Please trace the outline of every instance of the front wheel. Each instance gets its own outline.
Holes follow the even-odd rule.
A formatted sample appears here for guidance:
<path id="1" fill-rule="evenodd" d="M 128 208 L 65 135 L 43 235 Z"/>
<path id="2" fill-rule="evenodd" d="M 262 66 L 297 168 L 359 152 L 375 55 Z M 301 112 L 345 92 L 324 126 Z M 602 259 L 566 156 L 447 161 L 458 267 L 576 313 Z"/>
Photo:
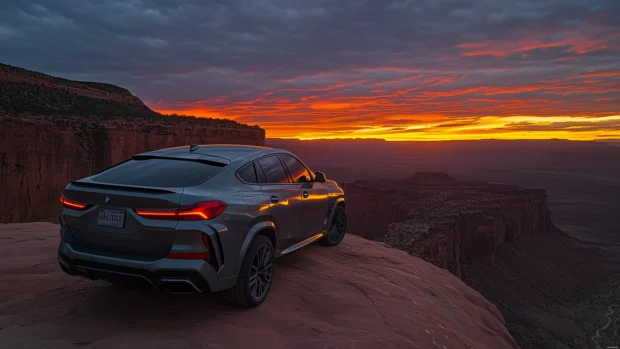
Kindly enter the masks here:
<path id="1" fill-rule="evenodd" d="M 339 244 L 342 240 L 346 232 L 347 226 L 347 221 L 345 209 L 339 205 L 334 210 L 332 222 L 325 236 L 318 241 L 319 244 L 326 246 L 335 246 Z"/>
<path id="2" fill-rule="evenodd" d="M 261 304 L 266 298 L 270 290 L 272 284 L 274 272 L 275 255 L 273 246 L 271 242 L 266 236 L 259 235 L 254 238 L 249 247 L 243 260 L 236 286 L 231 289 L 223 291 L 222 295 L 226 301 L 235 305 L 246 307 L 255 307 Z"/>

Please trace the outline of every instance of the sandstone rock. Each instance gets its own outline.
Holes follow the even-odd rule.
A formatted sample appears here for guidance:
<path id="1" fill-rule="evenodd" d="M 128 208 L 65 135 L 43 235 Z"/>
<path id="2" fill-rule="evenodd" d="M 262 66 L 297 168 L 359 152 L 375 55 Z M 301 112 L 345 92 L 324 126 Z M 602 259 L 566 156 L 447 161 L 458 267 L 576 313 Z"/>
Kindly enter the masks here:
<path id="1" fill-rule="evenodd" d="M 215 295 L 169 295 L 148 291 L 124 291 L 104 283 L 66 276 L 55 261 L 59 226 L 50 223 L 0 224 L 0 254 L 3 258 L 0 268 L 0 348 L 150 348 L 370 348 L 475 348 L 488 349 L 519 348 L 505 327 L 502 315 L 478 293 L 448 272 L 398 250 L 351 235 L 346 236 L 342 244 L 333 248 L 311 245 L 279 260 L 276 266 L 275 282 L 268 298 L 260 307 L 248 310 L 225 305 Z"/>
<path id="2" fill-rule="evenodd" d="M 262 145 L 264 141 L 264 130 L 256 128 L 224 128 L 194 125 L 164 125 L 155 123 L 143 124 L 124 120 L 114 120 L 103 123 L 95 122 L 86 126 L 80 118 L 72 119 L 54 119 L 46 117 L 31 118 L 0 116 L 0 188 L 3 198 L 0 202 L 0 222 L 22 222 L 56 218 L 59 209 L 58 198 L 63 188 L 72 180 L 87 176 L 141 152 L 164 148 L 191 144 L 224 143 Z"/>
<path id="3" fill-rule="evenodd" d="M 117 86 L 102 83 L 73 81 L 0 64 L 0 192 L 4 198 L 0 202 L 0 222 L 18 222 L 55 219 L 57 215 L 59 194 L 69 181 L 87 176 L 140 152 L 188 144 L 226 143 L 264 145 L 265 131 L 257 127 L 251 127 L 229 120 L 211 119 L 161 115 L 148 108 L 142 101 L 127 90 Z"/>
<path id="4" fill-rule="evenodd" d="M 427 172 L 416 174 L 404 180 L 367 180 L 344 184 L 351 233 L 386 243 L 420 257 L 461 277 L 461 266 L 465 261 L 478 259 L 493 263 L 496 246 L 505 242 L 518 242 L 521 236 L 555 231 L 547 204 L 547 193 L 541 189 L 531 189 L 481 182 L 458 182 L 447 174 Z"/>

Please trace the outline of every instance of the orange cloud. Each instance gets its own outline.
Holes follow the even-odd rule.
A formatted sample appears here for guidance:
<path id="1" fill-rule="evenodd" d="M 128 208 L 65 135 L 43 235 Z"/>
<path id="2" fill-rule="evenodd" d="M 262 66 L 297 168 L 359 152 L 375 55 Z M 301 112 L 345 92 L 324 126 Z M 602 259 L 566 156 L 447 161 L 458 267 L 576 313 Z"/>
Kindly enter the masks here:
<path id="1" fill-rule="evenodd" d="M 620 137 L 620 71 L 606 64 L 588 66 L 589 70 L 577 68 L 582 55 L 597 51 L 614 49 L 620 34 L 595 35 L 561 31 L 532 33 L 520 40 L 467 42 L 456 45 L 459 54 L 435 66 L 417 67 L 412 63 L 407 66 L 393 65 L 346 69 L 273 79 L 254 89 L 187 103 L 148 103 L 153 109 L 165 113 L 190 114 L 207 117 L 228 118 L 265 128 L 269 137 L 300 138 L 382 138 L 390 140 L 430 140 L 496 138 L 500 139 L 537 138 L 591 139 Z M 551 50 L 563 56 L 541 61 L 531 50 Z M 514 53 L 522 57 L 518 64 L 506 58 Z"/>
<path id="2" fill-rule="evenodd" d="M 553 34 L 561 34 L 565 37 L 561 39 L 556 39 L 552 36 L 544 37 L 544 35 L 531 34 L 532 36 L 527 38 L 510 41 L 505 40 L 494 42 L 490 41 L 474 42 L 469 42 L 458 44 L 455 47 L 463 51 L 459 55 L 468 57 L 483 56 L 494 56 L 500 58 L 504 58 L 513 54 L 525 54 L 527 58 L 526 52 L 536 49 L 564 48 L 564 53 L 573 53 L 581 55 L 591 52 L 600 51 L 612 48 L 619 50 L 620 46 L 613 44 L 613 40 L 620 37 L 620 33 L 613 33 L 605 35 L 586 35 L 579 32 L 563 30 Z"/>

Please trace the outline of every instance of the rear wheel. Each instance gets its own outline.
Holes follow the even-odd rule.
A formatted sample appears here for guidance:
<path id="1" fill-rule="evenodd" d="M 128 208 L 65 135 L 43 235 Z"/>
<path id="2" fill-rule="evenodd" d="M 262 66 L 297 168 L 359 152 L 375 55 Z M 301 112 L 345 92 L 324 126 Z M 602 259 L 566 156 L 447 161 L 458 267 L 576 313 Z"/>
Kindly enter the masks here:
<path id="1" fill-rule="evenodd" d="M 347 222 L 345 209 L 342 206 L 338 205 L 334 210 L 332 222 L 329 228 L 326 235 L 317 242 L 320 244 L 326 246 L 335 246 L 339 244 L 342 240 L 346 232 L 347 226 Z"/>
<path id="2" fill-rule="evenodd" d="M 235 305 L 247 307 L 255 307 L 261 304 L 266 298 L 270 290 L 272 284 L 274 272 L 275 256 L 274 249 L 270 240 L 265 236 L 259 235 L 254 238 L 247 251 L 243 261 L 237 283 L 235 287 L 231 289 L 223 291 L 222 294 L 226 301 Z"/>

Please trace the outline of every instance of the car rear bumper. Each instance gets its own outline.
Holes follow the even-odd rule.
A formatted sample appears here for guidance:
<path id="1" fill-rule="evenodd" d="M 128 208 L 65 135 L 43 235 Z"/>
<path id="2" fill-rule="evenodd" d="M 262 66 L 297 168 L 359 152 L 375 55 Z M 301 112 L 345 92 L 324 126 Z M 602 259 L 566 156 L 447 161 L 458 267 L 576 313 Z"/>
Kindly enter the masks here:
<path id="1" fill-rule="evenodd" d="M 215 268 L 207 262 L 199 259 L 191 260 L 169 259 L 165 258 L 153 261 L 146 261 L 118 258 L 82 252 L 74 249 L 67 243 L 61 242 L 58 248 L 58 262 L 64 272 L 73 276 L 81 276 L 93 279 L 106 279 L 110 280 L 125 279 L 145 283 L 158 290 L 174 293 L 191 293 L 214 292 L 233 287 L 236 282 L 235 278 L 219 279 Z"/>

